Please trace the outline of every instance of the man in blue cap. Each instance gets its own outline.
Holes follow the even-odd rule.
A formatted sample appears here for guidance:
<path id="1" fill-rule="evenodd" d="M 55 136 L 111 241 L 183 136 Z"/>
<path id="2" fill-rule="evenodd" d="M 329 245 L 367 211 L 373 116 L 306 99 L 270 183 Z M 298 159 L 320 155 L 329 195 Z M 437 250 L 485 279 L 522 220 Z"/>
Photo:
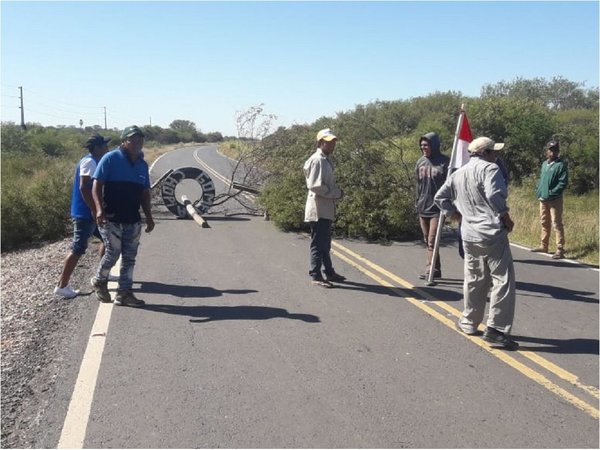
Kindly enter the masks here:
<path id="1" fill-rule="evenodd" d="M 121 266 L 115 305 L 138 307 L 145 305 L 144 301 L 136 298 L 132 291 L 133 274 L 141 233 L 142 225 L 139 210 L 141 205 L 145 215 L 146 232 L 151 232 L 154 227 L 150 199 L 150 181 L 148 164 L 144 161 L 142 151 L 144 140 L 144 134 L 140 128 L 134 125 L 124 129 L 121 135 L 121 143 L 119 147 L 105 155 L 100 161 L 94 174 L 93 195 L 96 208 L 96 221 L 107 249 L 99 265 L 96 275 L 91 281 L 98 299 L 103 302 L 112 302 L 107 286 L 108 277 L 111 269 L 121 256 Z"/>
<path id="2" fill-rule="evenodd" d="M 79 260 L 87 249 L 89 238 L 93 235 L 101 239 L 95 220 L 96 212 L 92 194 L 92 178 L 98 162 L 108 150 L 107 144 L 111 140 L 95 133 L 87 141 L 85 147 L 89 152 L 78 162 L 75 172 L 71 200 L 71 215 L 73 223 L 73 239 L 70 254 L 65 258 L 61 275 L 58 283 L 54 290 L 56 295 L 66 298 L 73 298 L 77 296 L 79 291 L 71 287 L 69 283 L 70 278 Z M 104 245 L 100 249 L 100 256 L 104 256 Z"/>

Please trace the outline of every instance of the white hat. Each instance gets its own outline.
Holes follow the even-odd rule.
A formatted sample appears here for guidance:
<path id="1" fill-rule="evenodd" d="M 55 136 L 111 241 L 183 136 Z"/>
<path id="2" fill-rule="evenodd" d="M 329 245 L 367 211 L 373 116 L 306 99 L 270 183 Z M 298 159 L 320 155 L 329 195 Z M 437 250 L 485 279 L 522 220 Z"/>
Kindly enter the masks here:
<path id="1" fill-rule="evenodd" d="M 486 150 L 493 150 L 497 151 L 503 149 L 505 144 L 503 143 L 496 143 L 491 139 L 487 137 L 478 137 L 471 142 L 468 146 L 468 151 L 473 154 L 482 154 Z"/>
<path id="2" fill-rule="evenodd" d="M 329 128 L 328 128 L 321 130 L 317 133 L 317 137 L 316 138 L 317 142 L 321 140 L 330 141 L 331 141 L 338 138 L 333 134 Z"/>

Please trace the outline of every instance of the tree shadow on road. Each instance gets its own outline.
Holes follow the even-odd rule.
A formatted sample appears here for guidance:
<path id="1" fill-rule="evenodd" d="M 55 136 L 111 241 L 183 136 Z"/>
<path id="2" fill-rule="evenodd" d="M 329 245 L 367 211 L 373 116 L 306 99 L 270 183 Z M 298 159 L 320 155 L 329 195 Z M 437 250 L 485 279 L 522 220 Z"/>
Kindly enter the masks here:
<path id="1" fill-rule="evenodd" d="M 521 343 L 524 342 L 528 342 L 541 345 L 532 346 L 520 345 L 518 350 L 523 351 L 543 352 L 561 354 L 584 354 L 599 355 L 599 341 L 596 339 L 577 338 L 573 339 L 562 339 L 542 338 L 513 335 L 512 338 Z"/>
<path id="2" fill-rule="evenodd" d="M 528 294 L 529 296 L 542 297 L 547 296 L 559 300 L 578 301 L 588 303 L 599 303 L 599 299 L 591 296 L 596 294 L 595 292 L 587 291 L 577 291 L 557 286 L 517 281 L 516 286 L 517 290 L 528 291 L 537 294 L 544 294 L 542 295 L 536 295 Z"/>
<path id="3" fill-rule="evenodd" d="M 188 320 L 192 323 L 202 323 L 223 320 L 265 320 L 277 318 L 282 318 L 295 320 L 299 320 L 310 323 L 319 323 L 321 319 L 317 316 L 308 314 L 289 313 L 286 309 L 263 306 L 249 306 L 245 305 L 237 306 L 190 306 L 159 304 L 146 304 L 143 309 L 156 312 L 186 316 L 197 318 Z"/>
<path id="4" fill-rule="evenodd" d="M 219 290 L 206 286 L 200 286 L 178 285 L 144 281 L 139 283 L 141 286 L 139 291 L 144 293 L 163 294 L 171 295 L 176 297 L 185 298 L 201 298 L 222 296 L 224 294 L 247 294 L 259 292 L 252 289 L 235 289 Z"/>

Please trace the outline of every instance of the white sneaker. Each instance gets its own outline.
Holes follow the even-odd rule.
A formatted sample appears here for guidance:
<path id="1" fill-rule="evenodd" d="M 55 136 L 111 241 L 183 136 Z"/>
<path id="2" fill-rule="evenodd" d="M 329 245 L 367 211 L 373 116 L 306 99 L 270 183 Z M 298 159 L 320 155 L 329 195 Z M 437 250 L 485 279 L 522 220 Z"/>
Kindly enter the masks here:
<path id="1" fill-rule="evenodd" d="M 63 288 L 56 286 L 53 291 L 55 295 L 61 296 L 65 298 L 73 298 L 77 296 L 80 292 L 79 290 L 74 289 L 69 285 L 68 285 Z"/>

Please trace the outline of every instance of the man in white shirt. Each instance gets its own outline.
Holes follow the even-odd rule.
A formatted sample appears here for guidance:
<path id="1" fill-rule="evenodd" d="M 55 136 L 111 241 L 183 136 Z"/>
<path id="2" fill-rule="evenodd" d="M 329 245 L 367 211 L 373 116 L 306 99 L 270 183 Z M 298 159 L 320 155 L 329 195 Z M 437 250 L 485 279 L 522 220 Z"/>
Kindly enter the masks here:
<path id="1" fill-rule="evenodd" d="M 80 291 L 71 287 L 69 283 L 70 278 L 79 260 L 87 249 L 89 239 L 93 235 L 102 240 L 95 221 L 95 207 L 92 195 L 92 176 L 100 159 L 108 150 L 107 144 L 111 140 L 96 133 L 88 139 L 85 146 L 88 152 L 78 163 L 74 175 L 71 205 L 71 215 L 73 223 L 73 239 L 71 251 L 64 260 L 63 267 L 58 283 L 54 290 L 56 295 L 66 298 L 75 298 Z M 100 258 L 104 253 L 104 244 L 100 246 Z"/>

